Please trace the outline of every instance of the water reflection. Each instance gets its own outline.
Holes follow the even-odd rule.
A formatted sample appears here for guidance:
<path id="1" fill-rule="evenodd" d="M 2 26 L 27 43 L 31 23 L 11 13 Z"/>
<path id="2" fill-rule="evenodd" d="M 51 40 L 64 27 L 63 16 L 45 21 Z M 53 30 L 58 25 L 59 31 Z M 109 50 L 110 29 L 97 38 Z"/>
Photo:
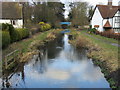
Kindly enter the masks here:
<path id="1" fill-rule="evenodd" d="M 48 47 L 42 50 L 43 55 L 39 56 L 40 55 L 35 55 L 31 61 L 24 65 L 23 69 L 13 75 L 9 80 L 10 84 L 11 82 L 11 87 L 18 87 L 27 88 L 25 87 L 32 88 L 62 88 L 62 87 L 66 88 L 70 87 L 68 88 L 109 88 L 109 85 L 104 76 L 101 72 L 99 67 L 93 65 L 92 60 L 89 60 L 86 55 L 86 50 L 82 49 L 79 51 L 72 47 L 68 42 L 68 37 L 66 34 L 60 43 L 57 42 L 49 44 Z"/>

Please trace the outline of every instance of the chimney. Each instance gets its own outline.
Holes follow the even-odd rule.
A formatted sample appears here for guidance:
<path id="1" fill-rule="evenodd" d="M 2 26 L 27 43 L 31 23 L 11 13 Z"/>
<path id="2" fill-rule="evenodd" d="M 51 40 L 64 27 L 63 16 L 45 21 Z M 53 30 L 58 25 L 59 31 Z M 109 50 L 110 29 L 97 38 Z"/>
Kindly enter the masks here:
<path id="1" fill-rule="evenodd" d="M 108 0 L 108 5 L 111 6 L 112 6 L 112 0 Z"/>

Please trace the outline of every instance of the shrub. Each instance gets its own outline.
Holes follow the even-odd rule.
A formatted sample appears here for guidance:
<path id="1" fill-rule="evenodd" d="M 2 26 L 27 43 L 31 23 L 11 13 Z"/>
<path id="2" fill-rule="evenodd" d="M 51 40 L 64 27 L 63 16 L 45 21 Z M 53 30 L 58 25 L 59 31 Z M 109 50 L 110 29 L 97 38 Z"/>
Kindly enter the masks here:
<path id="1" fill-rule="evenodd" d="M 40 25 L 44 25 L 46 23 L 42 22 L 39 22 Z"/>
<path id="2" fill-rule="evenodd" d="M 40 31 L 46 31 L 50 29 L 51 27 L 51 25 L 43 22 L 39 22 L 40 27 Z"/>
<path id="3" fill-rule="evenodd" d="M 0 30 L 2 30 L 2 23 L 0 23 Z"/>
<path id="4" fill-rule="evenodd" d="M 22 28 L 18 28 L 14 31 L 16 31 L 17 40 L 21 40 L 28 37 L 29 35 L 29 30 L 25 28 L 24 29 Z"/>
<path id="5" fill-rule="evenodd" d="M 105 37 L 110 38 L 111 38 L 115 39 L 120 40 L 120 34 L 119 33 L 115 33 L 111 31 L 106 31 L 102 32 L 96 31 L 96 34 L 98 34 Z"/>
<path id="6" fill-rule="evenodd" d="M 91 33 L 96 33 L 97 30 L 94 28 L 90 29 L 89 27 L 88 32 Z"/>
<path id="7" fill-rule="evenodd" d="M 91 30 L 92 33 L 95 33 L 96 31 L 95 27 L 94 29 L 93 27 Z"/>
<path id="8" fill-rule="evenodd" d="M 40 28 L 41 31 L 46 31 L 47 29 L 46 23 L 45 25 L 41 25 Z"/>
<path id="9" fill-rule="evenodd" d="M 17 41 L 15 29 L 14 29 L 13 25 L 6 23 L 2 23 L 2 31 L 7 30 L 9 32 L 10 36 L 11 42 L 13 42 Z"/>
<path id="10" fill-rule="evenodd" d="M 89 28 L 92 29 L 92 25 L 89 25 Z"/>
<path id="11" fill-rule="evenodd" d="M 2 31 L 0 31 L 0 33 L 2 36 L 2 48 L 3 48 L 7 47 L 10 43 L 10 36 L 8 31 L 6 30 Z"/>
<path id="12" fill-rule="evenodd" d="M 40 27 L 40 31 L 44 31 L 45 27 L 44 29 L 44 25 L 41 25 Z"/>
<path id="13" fill-rule="evenodd" d="M 51 25 L 50 24 L 46 24 L 46 28 L 48 31 L 51 27 Z"/>

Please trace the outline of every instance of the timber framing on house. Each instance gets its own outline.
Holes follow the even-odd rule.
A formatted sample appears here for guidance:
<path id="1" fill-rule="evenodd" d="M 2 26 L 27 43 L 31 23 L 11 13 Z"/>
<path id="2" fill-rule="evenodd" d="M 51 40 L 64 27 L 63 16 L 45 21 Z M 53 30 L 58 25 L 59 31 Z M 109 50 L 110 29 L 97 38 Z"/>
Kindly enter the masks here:
<path id="1" fill-rule="evenodd" d="M 95 10 L 94 8 L 94 13 L 92 18 L 91 21 L 92 28 L 96 28 L 93 26 L 99 25 L 98 31 L 102 32 L 108 29 L 111 30 L 116 33 L 120 33 L 120 7 L 119 3 L 118 6 L 113 6 L 112 4 L 112 0 L 108 0 L 108 5 L 96 5 Z M 119 2 L 120 4 L 120 1 Z"/>

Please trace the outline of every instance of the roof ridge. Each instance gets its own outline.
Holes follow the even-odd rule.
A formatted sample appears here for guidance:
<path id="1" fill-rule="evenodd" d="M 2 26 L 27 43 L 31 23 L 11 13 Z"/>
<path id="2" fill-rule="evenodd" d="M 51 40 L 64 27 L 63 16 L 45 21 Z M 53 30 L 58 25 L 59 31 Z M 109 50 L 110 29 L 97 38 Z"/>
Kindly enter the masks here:
<path id="1" fill-rule="evenodd" d="M 112 10 L 110 6 L 106 5 L 97 5 L 95 6 L 99 8 L 98 9 L 101 15 L 104 19 L 111 18 L 112 18 L 119 9 L 119 6 L 112 6 Z"/>

